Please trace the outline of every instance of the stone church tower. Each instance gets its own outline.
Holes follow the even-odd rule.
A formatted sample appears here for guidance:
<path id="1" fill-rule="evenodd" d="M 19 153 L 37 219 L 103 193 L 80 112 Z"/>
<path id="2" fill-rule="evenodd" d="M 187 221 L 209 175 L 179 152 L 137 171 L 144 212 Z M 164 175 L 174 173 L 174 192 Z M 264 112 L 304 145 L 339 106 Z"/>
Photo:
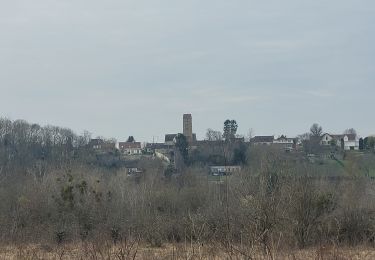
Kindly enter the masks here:
<path id="1" fill-rule="evenodd" d="M 187 138 L 188 142 L 192 142 L 193 140 L 192 123 L 192 115 L 190 114 L 184 114 L 183 117 L 183 135 Z"/>

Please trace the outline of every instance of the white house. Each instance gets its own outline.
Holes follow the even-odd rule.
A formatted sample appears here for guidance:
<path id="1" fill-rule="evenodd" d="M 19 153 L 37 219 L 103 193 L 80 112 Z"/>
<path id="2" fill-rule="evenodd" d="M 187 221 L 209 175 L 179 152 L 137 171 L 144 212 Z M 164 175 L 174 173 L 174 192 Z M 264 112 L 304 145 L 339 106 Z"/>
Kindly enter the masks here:
<path id="1" fill-rule="evenodd" d="M 333 141 L 337 141 L 337 139 L 335 139 L 333 135 L 326 133 L 325 132 L 321 138 L 320 144 L 325 146 L 330 145 L 331 145 Z"/>
<path id="2" fill-rule="evenodd" d="M 293 149 L 295 141 L 295 139 L 293 138 L 288 138 L 284 135 L 283 135 L 273 141 L 274 146 L 275 145 L 278 145 L 282 147 L 284 149 L 288 151 L 294 150 Z"/>
<path id="3" fill-rule="evenodd" d="M 296 139 L 294 138 L 289 138 L 284 135 L 282 135 L 277 138 L 273 136 L 256 136 L 249 141 L 254 145 L 258 145 L 271 146 L 277 147 L 286 151 L 290 151 L 294 149 L 296 145 Z"/>
<path id="4" fill-rule="evenodd" d="M 141 155 L 142 153 L 141 143 L 139 142 L 120 142 L 119 145 L 119 149 L 123 154 L 128 155 Z"/>
<path id="5" fill-rule="evenodd" d="M 321 138 L 320 144 L 325 146 L 332 145 L 336 145 L 340 147 L 344 150 L 359 150 L 359 140 L 358 135 L 354 134 L 332 135 L 332 134 L 325 133 Z"/>
<path id="6" fill-rule="evenodd" d="M 233 173 L 242 171 L 241 170 L 241 166 L 211 166 L 210 169 L 210 173 L 215 176 L 226 175 L 231 175 Z"/>
<path id="7" fill-rule="evenodd" d="M 344 135 L 341 142 L 342 142 L 344 150 L 359 150 L 359 139 L 357 135 L 353 134 L 346 134 L 348 135 Z"/>

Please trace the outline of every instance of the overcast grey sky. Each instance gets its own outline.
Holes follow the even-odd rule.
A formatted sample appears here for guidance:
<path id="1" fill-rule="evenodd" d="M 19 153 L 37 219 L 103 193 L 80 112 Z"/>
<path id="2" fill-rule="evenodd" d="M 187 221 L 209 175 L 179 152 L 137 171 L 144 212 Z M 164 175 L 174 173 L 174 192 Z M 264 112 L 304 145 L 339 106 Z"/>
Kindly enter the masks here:
<path id="1" fill-rule="evenodd" d="M 319 122 L 327 132 L 340 133 L 347 128 L 354 127 L 362 135 L 375 134 L 375 0 L 148 0 L 0 0 L 0 115 L 16 119 L 22 118 L 32 122 L 70 127 L 78 133 L 86 129 L 97 135 L 122 139 L 133 134 L 137 140 L 147 141 L 158 135 L 160 142 L 164 133 L 182 132 L 182 113 L 193 113 L 194 132 L 202 139 L 207 128 L 222 129 L 223 121 L 228 118 L 238 120 L 240 133 L 245 134 L 252 127 L 256 135 L 279 134 L 295 135 L 307 131 L 312 123 Z"/>

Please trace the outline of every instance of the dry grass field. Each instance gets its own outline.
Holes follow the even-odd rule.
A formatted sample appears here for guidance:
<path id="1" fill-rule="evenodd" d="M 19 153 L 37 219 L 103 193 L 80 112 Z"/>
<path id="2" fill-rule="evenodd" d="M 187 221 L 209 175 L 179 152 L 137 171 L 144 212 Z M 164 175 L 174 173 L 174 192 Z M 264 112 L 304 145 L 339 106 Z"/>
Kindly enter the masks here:
<path id="1" fill-rule="evenodd" d="M 169 245 L 164 247 L 158 248 L 143 246 L 139 246 L 136 244 L 126 244 L 114 246 L 107 244 L 79 243 L 81 244 L 75 244 L 60 246 L 34 245 L 4 246 L 0 247 L 0 260 L 18 260 L 61 259 L 68 260 L 75 259 L 110 260 L 147 259 L 145 260 L 160 259 L 256 259 L 268 259 L 272 260 L 276 259 L 285 260 L 305 259 L 328 260 L 350 260 L 375 259 L 375 249 L 371 248 L 336 248 L 332 246 L 323 246 L 319 248 L 312 248 L 303 250 L 287 251 L 280 250 L 270 255 L 261 254 L 261 250 L 256 249 L 243 251 L 235 250 L 232 253 L 226 252 L 219 247 L 213 246 L 204 246 L 177 244 L 179 245 Z"/>

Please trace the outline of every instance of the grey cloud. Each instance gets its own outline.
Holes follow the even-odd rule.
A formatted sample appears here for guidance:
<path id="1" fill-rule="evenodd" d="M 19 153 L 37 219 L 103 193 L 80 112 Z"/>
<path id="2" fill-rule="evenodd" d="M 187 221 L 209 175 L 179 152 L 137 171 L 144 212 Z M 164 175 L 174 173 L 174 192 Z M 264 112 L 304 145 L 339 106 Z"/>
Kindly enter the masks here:
<path id="1" fill-rule="evenodd" d="M 369 120 L 375 80 L 374 44 L 375 3 L 371 0 L 319 0 L 311 1 L 289 0 L 284 1 L 236 0 L 179 1 L 169 0 L 115 0 L 101 1 L 65 0 L 16 0 L 3 2 L 0 12 L 0 29 L 2 33 L 0 40 L 0 112 L 15 118 L 25 118 L 31 121 L 61 124 L 80 131 L 86 128 L 97 134 L 124 138 L 128 135 L 139 135 L 138 139 L 149 140 L 154 135 L 162 136 L 164 132 L 179 131 L 182 112 L 193 112 L 195 130 L 201 138 L 206 128 L 219 128 L 226 117 L 237 119 L 244 134 L 251 126 L 259 134 L 272 132 L 277 127 L 291 135 L 305 131 L 311 123 L 317 121 L 334 131 L 353 126 L 365 134 L 374 132 L 375 124 Z M 335 115 L 334 119 L 321 116 L 328 110 Z M 354 118 L 347 127 L 347 114 Z"/>

